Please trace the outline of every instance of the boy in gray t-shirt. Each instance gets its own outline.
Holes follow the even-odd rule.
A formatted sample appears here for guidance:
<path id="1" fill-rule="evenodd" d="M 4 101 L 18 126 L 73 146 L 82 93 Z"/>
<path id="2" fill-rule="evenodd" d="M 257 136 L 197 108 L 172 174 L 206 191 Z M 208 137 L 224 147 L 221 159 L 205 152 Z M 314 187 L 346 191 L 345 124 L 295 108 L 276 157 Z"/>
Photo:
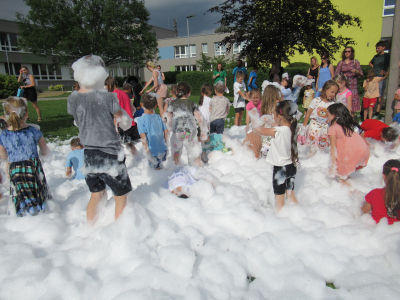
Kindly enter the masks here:
<path id="1" fill-rule="evenodd" d="M 225 88 L 224 84 L 220 80 L 215 86 L 215 90 L 216 96 L 213 97 L 210 102 L 210 134 L 214 133 L 221 134 L 224 132 L 224 122 L 229 112 L 229 109 L 231 104 L 229 100 L 223 95 Z"/>
<path id="2" fill-rule="evenodd" d="M 119 122 L 119 126 L 125 130 L 129 129 L 132 121 L 121 108 L 115 94 L 109 93 L 101 88 L 107 76 L 102 59 L 98 56 L 90 55 L 81 58 L 72 65 L 75 80 L 80 83 L 80 90 L 72 92 L 67 101 L 68 113 L 72 115 L 80 132 L 79 137 L 85 148 L 84 153 L 84 169 L 85 179 L 91 193 L 91 197 L 87 209 L 87 221 L 93 221 L 96 216 L 98 203 L 106 194 L 106 184 L 110 187 L 114 195 L 115 204 L 115 218 L 117 219 L 123 211 L 127 200 L 127 194 L 133 189 L 125 165 L 125 159 L 114 123 L 114 118 Z M 89 78 L 98 78 L 97 82 L 92 82 Z"/>

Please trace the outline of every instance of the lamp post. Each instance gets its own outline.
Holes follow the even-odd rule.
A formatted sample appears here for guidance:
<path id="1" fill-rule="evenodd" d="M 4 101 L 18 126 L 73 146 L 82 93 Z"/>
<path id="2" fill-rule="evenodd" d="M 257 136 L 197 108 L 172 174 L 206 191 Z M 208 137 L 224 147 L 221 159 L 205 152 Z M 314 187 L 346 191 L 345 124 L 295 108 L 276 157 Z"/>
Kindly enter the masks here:
<path id="1" fill-rule="evenodd" d="M 187 17 L 187 25 L 188 41 L 188 45 L 189 61 L 189 71 L 191 70 L 190 61 L 190 55 L 191 57 L 190 48 L 190 44 L 189 29 L 189 18 L 195 17 L 195 15 L 190 15 L 188 16 Z"/>

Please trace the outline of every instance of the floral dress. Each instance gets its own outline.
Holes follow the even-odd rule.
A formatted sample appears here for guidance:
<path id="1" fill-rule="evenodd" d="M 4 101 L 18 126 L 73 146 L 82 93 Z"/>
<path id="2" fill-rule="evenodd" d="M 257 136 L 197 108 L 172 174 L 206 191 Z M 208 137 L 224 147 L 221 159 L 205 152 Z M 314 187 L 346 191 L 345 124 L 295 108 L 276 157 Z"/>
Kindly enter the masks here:
<path id="1" fill-rule="evenodd" d="M 349 89 L 352 93 L 353 98 L 352 99 L 352 113 L 359 111 L 361 109 L 359 96 L 357 86 L 358 85 L 357 78 L 364 75 L 360 65 L 359 61 L 355 59 L 346 64 L 343 60 L 339 62 L 335 71 L 335 75 L 339 75 L 341 74 L 345 75 L 348 79 L 348 87 Z M 360 73 L 356 74 L 352 72 L 351 72 L 352 69 L 355 69 Z"/>

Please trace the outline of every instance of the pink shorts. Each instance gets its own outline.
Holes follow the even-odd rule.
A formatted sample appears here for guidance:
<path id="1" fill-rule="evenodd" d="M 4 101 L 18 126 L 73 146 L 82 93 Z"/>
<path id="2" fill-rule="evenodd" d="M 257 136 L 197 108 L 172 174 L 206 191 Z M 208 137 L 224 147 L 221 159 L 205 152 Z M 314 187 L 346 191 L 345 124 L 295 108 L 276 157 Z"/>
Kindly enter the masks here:
<path id="1" fill-rule="evenodd" d="M 168 87 L 164 84 L 162 84 L 158 86 L 155 90 L 155 91 L 159 96 L 163 98 L 167 98 L 168 96 Z"/>
<path id="2" fill-rule="evenodd" d="M 377 102 L 377 98 L 369 98 L 363 97 L 363 108 L 374 107 L 376 102 Z"/>

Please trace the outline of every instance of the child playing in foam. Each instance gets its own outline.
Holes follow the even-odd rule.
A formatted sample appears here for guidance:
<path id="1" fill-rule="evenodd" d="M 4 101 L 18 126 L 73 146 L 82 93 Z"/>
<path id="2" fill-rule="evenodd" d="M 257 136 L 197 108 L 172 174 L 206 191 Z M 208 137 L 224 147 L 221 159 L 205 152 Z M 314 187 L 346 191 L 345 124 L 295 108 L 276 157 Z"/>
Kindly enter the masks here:
<path id="1" fill-rule="evenodd" d="M 212 89 L 211 85 L 207 84 L 203 84 L 201 88 L 201 95 L 199 101 L 199 109 L 203 116 L 204 120 L 208 123 L 210 122 L 210 103 L 211 99 L 210 97 L 212 93 Z"/>
<path id="2" fill-rule="evenodd" d="M 116 94 L 120 106 L 129 116 L 129 117 L 133 119 L 133 116 L 136 110 L 136 109 L 126 93 L 121 90 L 117 89 L 117 82 L 114 78 L 109 76 L 105 81 L 105 85 L 108 91 Z M 118 132 L 122 142 L 129 150 L 134 156 L 137 152 L 137 150 L 134 144 L 140 142 L 140 137 L 138 131 L 136 123 L 132 120 L 132 126 L 126 131 L 122 129 L 118 125 Z"/>
<path id="3" fill-rule="evenodd" d="M 141 118 L 138 119 L 138 123 L 139 133 L 141 137 L 143 145 L 146 151 L 150 154 L 149 161 L 149 166 L 157 170 L 163 169 L 163 161 L 166 161 L 167 155 L 167 143 L 168 131 L 165 124 L 159 115 L 155 114 L 154 110 L 157 106 L 157 99 L 149 94 L 143 96 L 141 105 L 144 109 L 144 113 Z"/>
<path id="4" fill-rule="evenodd" d="M 42 132 L 34 127 L 30 126 L 25 123 L 28 115 L 28 110 L 27 103 L 23 100 L 17 97 L 10 97 L 3 103 L 4 111 L 9 127 L 1 132 L 0 137 L 0 150 L 1 158 L 9 161 L 10 197 L 14 204 L 17 216 L 34 215 L 45 210 L 46 206 L 46 200 L 51 198 L 45 175 L 41 163 L 37 149 L 37 145 L 39 145 L 41 155 L 45 156 L 49 154 L 49 150 L 44 140 Z"/>
<path id="5" fill-rule="evenodd" d="M 81 58 L 71 65 L 74 72 L 74 79 L 80 83 L 80 90 L 72 92 L 67 101 L 68 114 L 72 114 L 79 129 L 79 137 L 85 148 L 84 153 L 84 160 L 87 184 L 91 193 L 91 197 L 87 209 L 87 221 L 94 221 L 97 213 L 97 207 L 102 198 L 106 196 L 106 184 L 110 187 L 114 195 L 115 205 L 115 218 L 119 218 L 125 207 L 128 193 L 133 189 L 126 169 L 124 153 L 117 133 L 114 126 L 114 117 L 123 131 L 127 131 L 132 125 L 132 119 L 120 106 L 115 94 L 107 92 L 104 88 L 104 83 L 108 75 L 103 61 L 99 56 L 89 55 Z"/>
<path id="6" fill-rule="evenodd" d="M 169 176 L 166 184 L 166 188 L 170 190 L 174 194 L 182 198 L 187 198 L 192 195 L 190 195 L 190 187 L 199 180 L 203 179 L 211 183 L 215 187 L 219 184 L 219 180 L 214 176 L 203 169 L 198 168 L 190 166 L 184 166 L 178 168 Z"/>
<path id="7" fill-rule="evenodd" d="M 72 179 L 85 179 L 85 177 L 82 172 L 81 170 L 84 164 L 84 146 L 80 143 L 80 139 L 79 138 L 75 138 L 71 140 L 70 146 L 72 151 L 67 155 L 66 167 L 67 169 L 66 174 L 67 178 L 72 176 L 72 168 L 74 169 L 75 173 L 75 174 Z"/>
<path id="8" fill-rule="evenodd" d="M 307 79 L 305 76 L 299 75 L 295 75 L 293 79 L 293 88 L 294 89 L 290 88 L 289 77 L 288 73 L 284 73 L 282 76 L 281 85 L 281 90 L 283 97 L 284 100 L 289 100 L 293 101 L 297 104 L 299 94 L 302 87 L 307 83 Z"/>
<path id="9" fill-rule="evenodd" d="M 312 80 L 308 80 L 307 83 L 306 87 L 306 91 L 304 93 L 303 102 L 303 106 L 305 114 L 307 113 L 309 105 L 314 98 L 314 95 L 315 93 L 313 89 L 313 84 Z"/>
<path id="10" fill-rule="evenodd" d="M 246 94 L 246 86 L 244 82 L 244 78 L 245 76 L 244 72 L 240 71 L 239 70 L 236 74 L 236 81 L 234 84 L 234 97 L 233 106 L 235 110 L 235 126 L 241 126 L 242 122 L 243 110 L 244 112 L 245 106 L 245 99 L 250 101 Z"/>
<path id="11" fill-rule="evenodd" d="M 303 126 L 299 135 L 306 136 L 306 145 L 311 147 L 308 153 L 308 157 L 312 157 L 316 152 L 318 148 L 323 149 L 329 146 L 328 133 L 328 127 L 327 108 L 334 103 L 334 101 L 336 94 L 339 89 L 337 83 L 332 80 L 328 80 L 324 85 L 321 92 L 321 96 L 313 99 L 309 106 L 307 113 L 304 119 Z M 307 131 L 307 124 L 310 118 L 311 120 Z"/>
<path id="12" fill-rule="evenodd" d="M 192 102 L 189 98 L 191 92 L 191 88 L 187 83 L 183 82 L 178 84 L 177 95 L 177 99 L 170 103 L 168 107 L 168 127 L 171 128 L 172 133 L 171 140 L 171 150 L 174 156 L 174 162 L 179 165 L 183 147 L 184 145 L 188 153 L 189 164 L 196 164 L 202 167 L 202 163 L 200 159 L 201 150 L 201 146 L 197 139 L 197 130 L 196 119 L 199 124 L 201 131 L 201 140 L 207 140 L 207 133 L 208 129 L 207 124 L 201 114 L 196 103 Z"/>
<path id="13" fill-rule="evenodd" d="M 223 134 L 224 130 L 225 120 L 229 112 L 229 109 L 231 105 L 230 101 L 223 95 L 225 88 L 225 86 L 222 81 L 218 81 L 215 85 L 214 89 L 216 95 L 211 99 L 209 111 L 210 111 L 210 134 L 216 133 L 217 134 Z"/>
<path id="14" fill-rule="evenodd" d="M 350 114 L 348 109 L 343 103 L 337 103 L 330 105 L 327 109 L 327 115 L 331 126 L 328 131 L 331 147 L 331 164 L 329 174 L 332 178 L 338 176 L 340 180 L 343 184 L 347 180 L 350 174 L 366 166 L 368 162 L 370 154 L 368 146 L 360 135 L 354 130 L 357 128 L 361 129 L 358 124 Z"/>
<path id="15" fill-rule="evenodd" d="M 246 106 L 246 125 L 248 126 L 250 122 L 250 118 L 249 113 L 252 109 L 256 109 L 259 115 L 261 116 L 261 93 L 259 89 L 258 88 L 254 88 L 249 92 L 249 96 L 251 100 Z"/>
<path id="16" fill-rule="evenodd" d="M 267 156 L 266 161 L 273 165 L 273 187 L 276 201 L 275 206 L 276 210 L 278 211 L 284 206 L 285 196 L 293 202 L 297 203 L 297 199 L 294 193 L 295 178 L 297 170 L 298 159 L 296 129 L 297 131 L 297 120 L 295 116 L 297 112 L 297 105 L 289 100 L 285 100 L 277 103 L 274 114 L 274 118 L 278 126 L 271 128 L 264 128 L 260 127 L 254 128 L 254 131 L 259 134 L 267 136 L 273 136 L 274 138 L 271 143 L 271 147 Z"/>
<path id="17" fill-rule="evenodd" d="M 279 88 L 274 84 L 264 81 L 263 84 L 264 89 L 263 94 L 261 98 L 261 113 L 263 121 L 268 121 L 263 124 L 264 128 L 270 128 L 277 125 L 273 120 L 273 116 L 277 102 L 282 101 L 282 95 Z M 266 156 L 270 147 L 273 137 L 269 136 L 261 136 L 250 129 L 247 133 L 245 140 L 244 139 L 243 144 L 250 148 L 253 152 L 256 158 L 258 158 L 262 155 Z M 251 119 L 252 114 L 251 114 L 254 110 L 248 112 Z"/>
<path id="18" fill-rule="evenodd" d="M 352 100 L 353 98 L 352 93 L 348 88 L 348 81 L 345 75 L 336 75 L 331 79 L 333 80 L 338 84 L 339 88 L 338 92 L 336 96 L 336 102 L 338 102 L 344 104 L 352 115 L 358 110 L 359 110 L 359 103 L 354 105 Z"/>
<path id="19" fill-rule="evenodd" d="M 394 223 L 400 221 L 400 160 L 390 159 L 383 165 L 382 176 L 386 186 L 383 188 L 374 189 L 365 196 L 366 203 L 362 207 L 363 213 L 370 213 L 377 224 L 382 218 L 386 218 L 389 225 Z"/>

